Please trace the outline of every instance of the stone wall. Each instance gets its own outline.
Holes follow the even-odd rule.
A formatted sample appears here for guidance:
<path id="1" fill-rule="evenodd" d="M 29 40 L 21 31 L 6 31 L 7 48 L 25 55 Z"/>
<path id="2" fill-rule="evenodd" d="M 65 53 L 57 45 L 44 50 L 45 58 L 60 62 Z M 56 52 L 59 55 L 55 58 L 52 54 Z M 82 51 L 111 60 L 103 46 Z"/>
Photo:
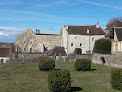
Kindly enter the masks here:
<path id="1" fill-rule="evenodd" d="M 93 54 L 92 58 L 92 62 L 96 64 L 99 64 L 108 66 L 118 68 L 122 68 L 122 56 L 121 58 L 122 54 L 114 54 L 110 55 L 106 54 L 108 55 L 104 54 Z"/>

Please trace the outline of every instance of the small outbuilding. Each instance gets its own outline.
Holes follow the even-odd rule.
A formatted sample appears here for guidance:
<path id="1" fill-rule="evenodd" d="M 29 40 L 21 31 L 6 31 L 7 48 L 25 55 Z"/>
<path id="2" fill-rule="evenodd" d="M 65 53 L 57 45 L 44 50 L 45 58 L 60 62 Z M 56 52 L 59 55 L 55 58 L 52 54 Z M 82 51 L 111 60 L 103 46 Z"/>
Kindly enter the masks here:
<path id="1" fill-rule="evenodd" d="M 67 55 L 65 51 L 64 47 L 57 46 L 47 52 L 46 55 L 48 55 L 48 56 L 56 59 L 57 60 L 66 59 L 67 57 Z"/>
<path id="2" fill-rule="evenodd" d="M 11 49 L 9 48 L 0 48 L 0 64 L 8 63 L 6 62 L 10 60 L 10 53 Z"/>

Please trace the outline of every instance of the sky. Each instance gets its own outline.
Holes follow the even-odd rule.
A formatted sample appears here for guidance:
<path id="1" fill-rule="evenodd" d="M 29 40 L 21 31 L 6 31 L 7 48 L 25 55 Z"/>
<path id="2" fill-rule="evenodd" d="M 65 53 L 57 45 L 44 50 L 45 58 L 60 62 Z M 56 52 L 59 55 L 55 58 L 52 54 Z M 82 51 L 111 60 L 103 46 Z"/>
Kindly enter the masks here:
<path id="1" fill-rule="evenodd" d="M 122 16 L 122 0 L 0 0 L 0 42 L 10 42 L 12 43 L 16 41 L 16 37 L 24 31 L 30 28 L 35 32 L 36 29 L 40 29 L 40 32 L 43 33 L 54 34 L 58 34 L 63 26 L 64 25 L 72 25 L 83 26 L 87 24 L 89 25 L 93 25 L 96 24 L 97 20 L 99 23 L 101 28 L 104 28 L 107 23 L 110 19 L 114 17 L 118 17 Z"/>

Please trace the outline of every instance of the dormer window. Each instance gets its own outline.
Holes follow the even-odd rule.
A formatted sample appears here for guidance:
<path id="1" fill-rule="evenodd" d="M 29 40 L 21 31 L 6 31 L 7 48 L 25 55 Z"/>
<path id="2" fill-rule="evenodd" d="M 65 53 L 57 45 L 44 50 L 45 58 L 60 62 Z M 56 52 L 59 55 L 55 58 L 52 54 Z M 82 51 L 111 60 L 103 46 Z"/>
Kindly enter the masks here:
<path id="1" fill-rule="evenodd" d="M 87 33 L 90 33 L 89 29 L 87 29 Z"/>

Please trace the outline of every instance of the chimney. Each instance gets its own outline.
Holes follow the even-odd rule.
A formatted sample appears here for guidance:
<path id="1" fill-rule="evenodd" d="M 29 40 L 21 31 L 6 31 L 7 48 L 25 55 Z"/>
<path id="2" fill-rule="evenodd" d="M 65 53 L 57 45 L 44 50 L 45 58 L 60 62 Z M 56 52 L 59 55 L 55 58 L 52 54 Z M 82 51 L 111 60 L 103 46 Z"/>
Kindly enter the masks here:
<path id="1" fill-rule="evenodd" d="M 66 26 L 66 29 L 68 29 L 68 25 L 66 24 L 65 28 Z"/>
<path id="2" fill-rule="evenodd" d="M 96 27 L 97 28 L 99 28 L 99 24 L 97 20 Z"/>
<path id="3" fill-rule="evenodd" d="M 36 33 L 39 34 L 40 34 L 40 29 L 36 29 Z"/>

